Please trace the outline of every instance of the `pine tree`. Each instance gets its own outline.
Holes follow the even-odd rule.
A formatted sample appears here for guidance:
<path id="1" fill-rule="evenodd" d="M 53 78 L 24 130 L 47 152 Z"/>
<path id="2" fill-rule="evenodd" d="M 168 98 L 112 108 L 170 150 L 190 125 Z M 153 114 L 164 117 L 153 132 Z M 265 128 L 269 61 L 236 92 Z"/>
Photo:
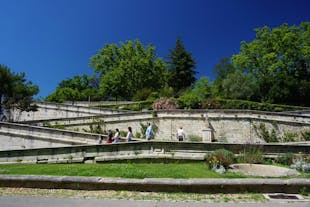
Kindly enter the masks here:
<path id="1" fill-rule="evenodd" d="M 195 70 L 195 62 L 190 52 L 187 52 L 182 41 L 181 40 L 179 36 L 176 41 L 176 45 L 174 49 L 170 51 L 170 53 L 168 56 L 168 73 L 169 71 L 168 85 L 172 87 L 176 93 L 180 92 L 181 90 L 185 89 L 190 86 L 196 81 L 195 74 L 197 73 Z"/>

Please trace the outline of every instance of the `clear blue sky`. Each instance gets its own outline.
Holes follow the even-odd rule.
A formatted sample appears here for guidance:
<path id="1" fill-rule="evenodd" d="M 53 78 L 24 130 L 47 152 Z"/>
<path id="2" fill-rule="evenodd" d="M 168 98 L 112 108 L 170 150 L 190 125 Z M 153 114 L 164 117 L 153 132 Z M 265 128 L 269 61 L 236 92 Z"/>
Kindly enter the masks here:
<path id="1" fill-rule="evenodd" d="M 45 97 L 55 89 L 59 82 L 75 75 L 90 74 L 94 72 L 88 65 L 91 56 L 95 54 L 104 44 L 136 39 L 140 39 L 145 46 L 150 43 L 156 46 L 158 56 L 165 57 L 175 45 L 176 36 L 180 35 L 187 50 L 191 51 L 197 64 L 198 77 L 207 76 L 214 80 L 213 68 L 218 63 L 220 58 L 230 56 L 239 52 L 241 40 L 250 41 L 255 38 L 254 29 L 266 25 L 270 27 L 276 27 L 284 23 L 299 25 L 302 21 L 310 21 L 310 0 L 0 0 L 0 63 L 8 66 L 14 73 L 25 72 L 26 78 L 40 87 L 39 97 Z"/>

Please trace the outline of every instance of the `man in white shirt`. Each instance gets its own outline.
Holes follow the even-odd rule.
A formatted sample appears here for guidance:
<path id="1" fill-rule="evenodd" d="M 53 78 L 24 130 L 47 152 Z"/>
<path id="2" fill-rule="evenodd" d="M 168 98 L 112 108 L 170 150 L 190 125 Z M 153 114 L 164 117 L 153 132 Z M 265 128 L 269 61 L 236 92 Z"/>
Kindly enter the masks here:
<path id="1" fill-rule="evenodd" d="M 177 137 L 178 141 L 184 141 L 185 139 L 185 133 L 182 126 L 177 130 Z"/>

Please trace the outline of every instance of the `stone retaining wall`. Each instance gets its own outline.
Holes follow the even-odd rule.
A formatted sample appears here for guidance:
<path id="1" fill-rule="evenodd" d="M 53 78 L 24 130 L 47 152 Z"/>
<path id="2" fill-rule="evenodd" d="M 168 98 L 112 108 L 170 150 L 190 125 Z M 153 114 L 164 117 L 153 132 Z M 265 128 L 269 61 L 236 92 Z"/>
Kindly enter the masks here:
<path id="1" fill-rule="evenodd" d="M 67 104 L 60 104 L 44 102 L 40 102 L 36 103 L 38 107 L 38 111 L 34 112 L 21 112 L 17 110 L 11 112 L 12 120 L 16 122 L 25 121 L 29 121 L 47 119 L 63 118 L 80 117 L 98 115 L 111 114 L 124 113 L 127 111 L 121 110 L 108 109 L 93 107 L 78 106 Z"/>
<path id="2" fill-rule="evenodd" d="M 232 144 L 210 143 L 177 142 L 158 142 L 152 141 L 150 142 L 135 142 L 111 144 L 78 146 L 73 146 L 53 148 L 14 150 L 0 151 L 0 163 L 12 162 L 27 163 L 49 163 L 96 162 L 116 160 L 120 157 L 125 160 L 128 159 L 148 159 L 152 158 L 154 159 L 161 158 L 165 159 L 192 160 L 203 160 L 205 153 L 219 149 L 224 149 L 232 151 L 236 154 L 243 153 L 246 147 L 247 148 L 255 147 L 259 149 L 266 155 L 275 155 L 289 152 L 296 153 L 310 154 L 310 145 L 292 145 L 276 144 L 252 145 Z"/>
<path id="3" fill-rule="evenodd" d="M 49 128 L 12 123 L 0 122 L 0 150 L 23 149 L 35 148 L 50 147 L 58 147 L 72 145 L 77 145 L 94 144 L 98 142 L 98 134 L 82 133 L 65 130 L 61 130 Z"/>
<path id="4" fill-rule="evenodd" d="M 258 129 L 262 123 L 270 133 L 273 129 L 278 137 L 283 138 L 286 133 L 296 133 L 299 137 L 301 131 L 310 130 L 310 116 L 293 115 L 288 113 L 276 113 L 256 111 L 224 110 L 168 110 L 170 111 L 141 112 L 137 112 L 99 116 L 93 117 L 81 117 L 50 120 L 49 124 L 60 124 L 64 125 L 69 129 L 82 131 L 89 128 L 89 124 L 98 124 L 105 130 L 119 128 L 120 130 L 127 131 L 127 127 L 132 126 L 135 136 L 142 133 L 141 128 L 141 124 L 146 125 L 147 122 L 152 122 L 158 129 L 156 137 L 161 140 L 175 140 L 177 128 L 182 125 L 188 137 L 193 136 L 203 137 L 203 131 L 209 128 L 213 138 L 219 141 L 233 143 L 263 143 L 264 141 L 259 135 Z M 41 121 L 35 121 L 30 124 L 42 125 Z"/>
<path id="5" fill-rule="evenodd" d="M 90 190 L 118 190 L 139 191 L 144 192 L 148 191 L 153 192 L 175 192 L 198 193 L 247 193 L 251 192 L 258 193 L 300 193 L 301 191 L 308 192 L 310 189 L 310 179 L 180 179 L 158 178 L 131 179 L 121 178 L 84 177 L 54 176 L 36 176 L 4 175 L 0 175 L 0 187 L 29 188 L 58 189 Z"/>

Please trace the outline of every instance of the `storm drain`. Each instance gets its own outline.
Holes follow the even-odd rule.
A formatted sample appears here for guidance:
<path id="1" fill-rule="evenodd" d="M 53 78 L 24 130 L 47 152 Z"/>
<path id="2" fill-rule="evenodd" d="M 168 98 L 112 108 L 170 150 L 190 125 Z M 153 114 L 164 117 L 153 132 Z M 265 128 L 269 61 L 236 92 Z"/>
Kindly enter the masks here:
<path id="1" fill-rule="evenodd" d="M 266 199 L 273 200 L 289 200 L 293 201 L 296 200 L 300 200 L 304 199 L 301 195 L 297 194 L 286 194 L 278 193 L 276 194 L 264 194 L 264 196 Z"/>

